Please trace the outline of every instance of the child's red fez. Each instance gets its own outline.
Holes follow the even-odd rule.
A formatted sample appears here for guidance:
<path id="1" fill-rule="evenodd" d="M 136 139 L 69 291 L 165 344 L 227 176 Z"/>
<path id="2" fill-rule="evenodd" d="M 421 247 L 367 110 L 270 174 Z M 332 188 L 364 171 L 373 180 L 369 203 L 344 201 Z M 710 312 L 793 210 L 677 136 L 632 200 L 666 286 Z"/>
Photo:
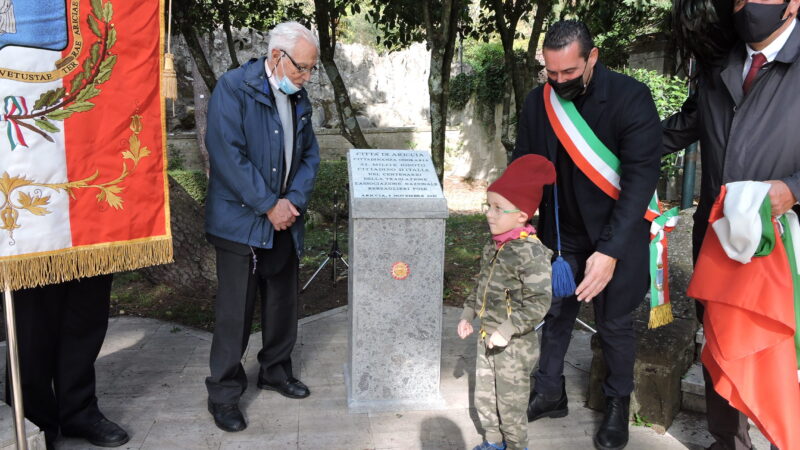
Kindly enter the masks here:
<path id="1" fill-rule="evenodd" d="M 499 194 L 508 200 L 518 209 L 527 214 L 530 219 L 539 207 L 542 196 L 543 186 L 554 183 L 556 179 L 556 173 L 553 164 L 546 158 L 540 155 L 528 154 L 513 161 L 499 178 L 489 186 L 487 190 Z"/>

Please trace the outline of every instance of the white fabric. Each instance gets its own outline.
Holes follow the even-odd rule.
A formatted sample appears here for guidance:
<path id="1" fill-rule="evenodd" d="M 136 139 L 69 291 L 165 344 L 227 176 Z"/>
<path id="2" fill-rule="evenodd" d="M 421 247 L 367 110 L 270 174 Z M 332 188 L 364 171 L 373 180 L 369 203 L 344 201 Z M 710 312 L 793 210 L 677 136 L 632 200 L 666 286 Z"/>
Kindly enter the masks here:
<path id="1" fill-rule="evenodd" d="M 66 191 L 32 186 L 17 188 L 12 194 L 12 202 L 17 206 L 20 193 L 33 196 L 50 197 L 46 208 L 50 212 L 41 216 L 35 215 L 24 209 L 18 209 L 17 229 L 13 230 L 13 235 L 6 230 L 0 230 L 0 258 L 11 256 L 52 251 L 72 247 L 70 217 L 70 196 Z M 65 148 L 65 134 L 71 132 L 63 121 L 52 121 L 61 131 L 49 134 L 55 142 L 50 142 L 38 134 L 22 127 L 22 132 L 29 147 L 17 147 L 13 152 L 6 136 L 8 122 L 3 120 L 3 104 L 0 104 L 0 176 L 7 172 L 10 177 L 19 177 L 38 183 L 63 183 L 68 181 Z M 0 67 L 22 71 L 41 72 L 53 70 L 56 61 L 62 57 L 60 52 L 15 46 L 8 46 L 0 49 Z M 30 83 L 0 78 L 0 101 L 7 96 L 25 97 L 29 110 L 43 93 L 63 86 L 63 79 L 42 83 Z M 91 172 L 72 175 L 81 178 L 91 176 Z M 0 206 L 6 200 L 0 193 Z M 100 122 L 98 126 L 106 125 Z"/>
<path id="2" fill-rule="evenodd" d="M 283 186 L 285 190 L 288 179 L 293 156 L 294 134 L 294 126 L 292 116 L 292 109 L 290 101 L 287 95 L 278 89 L 278 83 L 275 76 L 273 76 L 268 64 L 269 59 L 265 59 L 266 72 L 270 82 L 276 103 L 277 110 L 282 124 L 284 144 L 284 158 L 285 166 Z"/>
<path id="3" fill-rule="evenodd" d="M 771 63 L 776 57 L 787 41 L 796 24 L 796 20 L 791 19 L 791 25 L 785 30 L 772 42 L 763 49 L 760 52 L 752 49 L 749 44 L 745 46 L 748 55 L 744 65 L 742 78 L 743 82 L 752 64 L 752 56 L 756 53 L 762 53 L 766 59 L 766 63 Z"/>
<path id="4" fill-rule="evenodd" d="M 767 183 L 751 181 L 740 181 L 726 184 L 726 195 L 724 199 L 723 212 L 724 216 L 713 223 L 712 226 L 717 235 L 722 246 L 729 258 L 744 264 L 749 263 L 754 255 L 762 236 L 762 227 L 759 209 L 764 199 L 768 194 L 770 187 Z"/>
<path id="5" fill-rule="evenodd" d="M 796 270 L 800 275 L 800 223 L 797 214 L 791 209 L 785 213 L 791 234 L 793 246 L 793 250 L 795 257 L 795 261 L 798 262 Z"/>

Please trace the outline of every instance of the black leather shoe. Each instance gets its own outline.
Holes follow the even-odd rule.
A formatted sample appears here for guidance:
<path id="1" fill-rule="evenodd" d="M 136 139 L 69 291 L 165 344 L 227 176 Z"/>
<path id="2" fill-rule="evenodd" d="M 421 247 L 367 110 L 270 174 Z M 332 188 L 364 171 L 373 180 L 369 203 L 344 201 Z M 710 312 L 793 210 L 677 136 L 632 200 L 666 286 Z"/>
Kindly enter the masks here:
<path id="1" fill-rule="evenodd" d="M 103 447 L 117 447 L 123 445 L 129 441 L 129 436 L 125 430 L 115 423 L 104 417 L 92 425 L 84 428 L 74 429 L 62 429 L 62 434 L 66 437 L 73 437 L 85 439 L 93 445 Z"/>
<path id="2" fill-rule="evenodd" d="M 277 391 L 277 392 L 286 397 L 294 399 L 300 399 L 308 397 L 310 394 L 308 387 L 300 381 L 292 377 L 290 377 L 282 382 L 275 384 L 266 382 L 265 380 L 259 379 L 256 386 L 260 389 Z"/>
<path id="3" fill-rule="evenodd" d="M 528 423 L 545 417 L 554 418 L 560 418 L 568 415 L 568 403 L 563 376 L 562 378 L 562 392 L 560 397 L 556 400 L 547 400 L 543 395 L 533 391 L 530 395 L 527 411 Z"/>
<path id="4" fill-rule="evenodd" d="M 630 396 L 624 397 L 606 397 L 606 409 L 603 421 L 594 439 L 594 443 L 597 449 L 604 450 L 621 450 L 626 446 L 629 436 L 629 412 Z"/>
<path id="5" fill-rule="evenodd" d="M 244 417 L 237 404 L 226 404 L 214 403 L 209 400 L 208 403 L 208 409 L 214 419 L 215 425 L 224 431 L 235 432 L 244 430 L 247 426 Z"/>

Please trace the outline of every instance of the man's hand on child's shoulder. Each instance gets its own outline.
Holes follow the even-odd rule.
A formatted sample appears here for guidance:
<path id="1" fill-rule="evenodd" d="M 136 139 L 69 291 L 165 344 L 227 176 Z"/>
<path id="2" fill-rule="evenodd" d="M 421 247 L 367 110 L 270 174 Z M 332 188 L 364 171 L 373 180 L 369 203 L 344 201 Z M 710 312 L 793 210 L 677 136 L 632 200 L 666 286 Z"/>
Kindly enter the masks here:
<path id="1" fill-rule="evenodd" d="M 458 324 L 457 329 L 457 333 L 460 338 L 464 339 L 468 336 L 473 332 L 473 328 L 470 322 L 464 319 L 461 319 Z"/>

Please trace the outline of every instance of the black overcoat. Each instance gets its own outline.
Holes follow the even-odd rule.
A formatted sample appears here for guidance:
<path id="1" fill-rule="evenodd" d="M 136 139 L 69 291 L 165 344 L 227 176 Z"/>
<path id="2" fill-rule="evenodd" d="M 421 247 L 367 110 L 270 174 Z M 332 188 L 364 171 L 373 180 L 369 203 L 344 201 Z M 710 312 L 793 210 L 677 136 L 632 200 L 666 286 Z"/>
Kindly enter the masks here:
<path id="1" fill-rule="evenodd" d="M 573 176 L 575 193 L 588 235 L 598 252 L 617 258 L 617 263 L 613 278 L 606 287 L 606 300 L 602 308 L 607 319 L 618 317 L 635 309 L 643 300 L 649 284 L 648 256 L 650 223 L 643 219 L 647 206 L 655 190 L 659 175 L 662 132 L 657 111 L 648 87 L 635 79 L 609 70 L 597 63 L 590 83 L 594 85 L 588 93 L 580 112 L 598 137 L 621 161 L 621 192 L 618 200 L 614 200 L 598 188 L 576 166 Z M 543 85 L 534 89 L 528 94 L 519 119 L 517 140 L 512 159 L 530 153 L 541 154 L 555 163 L 559 143 L 547 117 L 544 105 Z M 556 251 L 556 236 L 552 187 L 546 187 L 539 210 L 538 233 L 542 242 L 552 250 Z"/>

